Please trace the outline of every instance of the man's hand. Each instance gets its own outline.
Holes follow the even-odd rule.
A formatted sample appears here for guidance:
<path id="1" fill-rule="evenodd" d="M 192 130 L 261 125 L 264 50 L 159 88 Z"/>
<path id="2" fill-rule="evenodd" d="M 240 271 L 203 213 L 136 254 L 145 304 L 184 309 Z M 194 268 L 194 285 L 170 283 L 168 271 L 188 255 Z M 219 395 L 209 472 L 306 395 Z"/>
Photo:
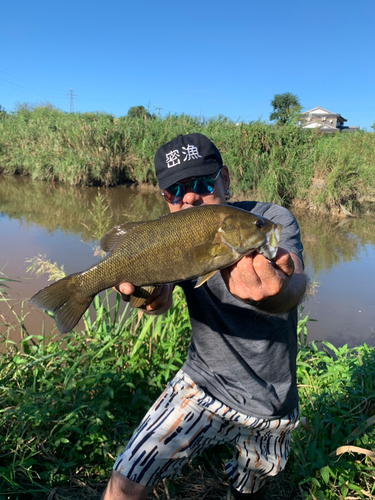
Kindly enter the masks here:
<path id="1" fill-rule="evenodd" d="M 156 287 L 150 296 L 140 308 L 149 314 L 156 314 L 154 315 L 162 314 L 170 308 L 172 304 L 172 297 L 173 285 L 168 284 Z M 122 295 L 121 296 L 124 301 L 129 302 L 131 294 L 133 293 L 135 289 L 133 285 L 125 282 L 113 288 Z"/>
<path id="2" fill-rule="evenodd" d="M 275 260 L 271 262 L 262 255 L 256 252 L 243 258 L 233 265 L 220 271 L 228 289 L 234 296 L 267 312 L 274 313 L 284 312 L 297 305 L 305 290 L 306 280 L 303 271 L 303 267 L 301 259 L 297 256 L 293 254 L 289 254 L 286 250 L 279 248 Z"/>

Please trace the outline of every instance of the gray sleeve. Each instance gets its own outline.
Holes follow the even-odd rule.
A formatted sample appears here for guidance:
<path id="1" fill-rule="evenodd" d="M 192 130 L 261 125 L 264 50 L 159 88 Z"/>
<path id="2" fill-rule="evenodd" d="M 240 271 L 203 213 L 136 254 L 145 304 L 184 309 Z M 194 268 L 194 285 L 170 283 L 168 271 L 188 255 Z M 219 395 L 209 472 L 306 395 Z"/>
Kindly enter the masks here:
<path id="1" fill-rule="evenodd" d="M 282 226 L 280 241 L 279 246 L 301 258 L 303 263 L 303 246 L 300 237 L 300 232 L 298 224 L 296 220 L 289 210 L 277 205 L 270 205 L 263 215 L 268 219 L 276 223 L 280 223 Z"/>

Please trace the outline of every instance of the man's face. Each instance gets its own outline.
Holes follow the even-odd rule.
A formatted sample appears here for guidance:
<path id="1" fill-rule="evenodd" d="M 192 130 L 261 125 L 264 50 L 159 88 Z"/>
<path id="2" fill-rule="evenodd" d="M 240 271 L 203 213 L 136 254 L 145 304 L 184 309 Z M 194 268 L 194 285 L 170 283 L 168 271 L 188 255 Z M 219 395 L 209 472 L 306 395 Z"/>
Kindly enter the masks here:
<path id="1" fill-rule="evenodd" d="M 202 196 L 193 192 L 188 184 L 185 185 L 185 194 L 181 202 L 175 205 L 169 204 L 168 205 L 170 212 L 173 213 L 183 209 L 204 205 L 227 204 L 225 197 L 230 184 L 228 168 L 224 165 L 221 170 L 221 173 L 215 182 L 214 193 Z M 183 183 L 187 182 L 191 178 L 187 178 L 179 181 Z"/>

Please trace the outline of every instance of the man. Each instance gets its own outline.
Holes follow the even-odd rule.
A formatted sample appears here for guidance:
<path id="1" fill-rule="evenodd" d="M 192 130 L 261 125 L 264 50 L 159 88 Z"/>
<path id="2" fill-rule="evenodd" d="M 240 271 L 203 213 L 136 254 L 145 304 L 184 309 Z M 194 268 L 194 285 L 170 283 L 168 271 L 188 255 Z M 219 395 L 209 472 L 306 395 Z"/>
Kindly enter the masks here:
<path id="1" fill-rule="evenodd" d="M 185 364 L 147 414 L 125 449 L 117 458 L 109 484 L 103 496 L 104 500 L 145 500 L 157 482 L 166 477 L 176 477 L 183 465 L 209 447 L 221 443 L 228 443 L 233 448 L 233 458 L 226 466 L 230 486 L 226 499 L 261 499 L 265 482 L 285 467 L 289 449 L 290 433 L 299 423 L 295 367 L 297 346 L 297 306 L 306 289 L 306 279 L 303 273 L 302 248 L 297 222 L 289 211 L 271 203 L 239 202 L 233 205 L 282 224 L 280 244 L 275 261 L 271 262 L 260 254 L 254 253 L 216 274 L 199 288 L 194 288 L 195 282 L 188 281 L 181 283 L 187 299 L 192 327 L 192 336 Z M 215 145 L 204 135 L 195 133 L 177 137 L 157 150 L 155 157 L 155 169 L 159 184 L 171 213 L 201 205 L 227 204 L 230 194 L 229 171 Z M 148 314 L 162 314 L 171 306 L 173 285 L 164 285 L 156 289 L 143 307 Z M 129 282 L 118 287 L 127 301 L 134 288 Z"/>

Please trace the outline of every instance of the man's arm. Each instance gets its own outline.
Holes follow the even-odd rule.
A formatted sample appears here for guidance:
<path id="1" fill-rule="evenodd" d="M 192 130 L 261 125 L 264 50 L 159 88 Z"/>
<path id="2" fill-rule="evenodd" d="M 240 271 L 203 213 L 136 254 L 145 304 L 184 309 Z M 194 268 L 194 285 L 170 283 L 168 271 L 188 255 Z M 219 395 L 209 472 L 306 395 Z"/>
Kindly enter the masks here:
<path id="1" fill-rule="evenodd" d="M 284 313 L 296 306 L 300 301 L 305 292 L 307 284 L 306 276 L 303 271 L 303 262 L 298 256 L 279 247 L 275 261 L 271 262 L 262 255 L 257 253 L 244 257 L 235 264 L 221 271 L 222 276 L 229 291 L 239 299 L 265 312 L 272 314 Z"/>

